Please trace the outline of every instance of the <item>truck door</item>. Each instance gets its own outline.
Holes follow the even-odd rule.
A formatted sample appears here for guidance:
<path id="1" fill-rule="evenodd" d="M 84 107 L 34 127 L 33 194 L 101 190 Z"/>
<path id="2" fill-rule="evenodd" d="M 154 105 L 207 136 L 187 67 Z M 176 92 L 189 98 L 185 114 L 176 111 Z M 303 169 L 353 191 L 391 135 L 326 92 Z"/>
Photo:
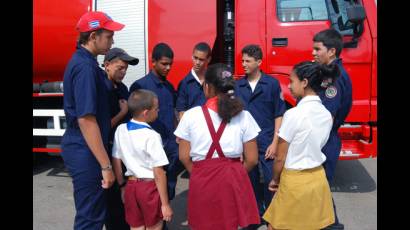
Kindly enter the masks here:
<path id="1" fill-rule="evenodd" d="M 350 3 L 343 0 L 328 1 L 320 0 L 266 0 L 266 36 L 266 40 L 267 72 L 276 76 L 281 81 L 286 101 L 294 106 L 295 102 L 291 96 L 287 88 L 288 76 L 293 66 L 299 62 L 313 59 L 312 54 L 313 38 L 314 34 L 322 30 L 330 28 L 332 24 L 330 17 L 334 15 L 334 7 L 330 2 L 336 3 L 344 22 L 346 19 L 346 8 Z M 341 55 L 346 70 L 351 78 L 353 86 L 353 106 L 346 122 L 365 122 L 369 121 L 370 107 L 371 69 L 372 41 L 366 18 L 364 25 L 364 30 L 358 41 L 357 46 L 352 48 L 344 48 Z M 344 40 L 348 41 L 351 39 L 352 31 L 341 31 L 344 36 Z"/>

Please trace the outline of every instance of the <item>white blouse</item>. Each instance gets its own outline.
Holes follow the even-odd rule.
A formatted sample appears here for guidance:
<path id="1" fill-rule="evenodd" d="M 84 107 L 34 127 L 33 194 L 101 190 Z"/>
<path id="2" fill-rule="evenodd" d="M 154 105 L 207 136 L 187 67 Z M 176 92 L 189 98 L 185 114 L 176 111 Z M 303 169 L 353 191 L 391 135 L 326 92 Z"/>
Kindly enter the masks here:
<path id="1" fill-rule="evenodd" d="M 321 165 L 326 159 L 326 157 L 321 150 L 328 140 L 333 121 L 330 112 L 323 106 L 319 97 L 317 96 L 306 96 L 299 102 L 297 106 L 287 111 L 284 115 L 278 135 L 290 144 L 289 147 L 284 167 L 288 169 L 300 170 L 314 168 Z"/>
<path id="2" fill-rule="evenodd" d="M 203 112 L 200 106 L 197 106 L 185 112 L 174 133 L 178 137 L 190 142 L 191 150 L 189 151 L 193 161 L 204 160 L 208 152 L 212 142 L 211 136 L 207 126 Z M 227 124 L 219 142 L 225 157 L 234 158 L 240 157 L 243 152 L 243 143 L 251 140 L 257 137 L 260 129 L 253 117 L 248 111 L 243 111 L 231 119 L 231 121 Z M 217 113 L 210 109 L 208 109 L 216 132 L 220 125 L 222 120 Z M 217 158 L 218 156 L 216 149 L 213 154 L 212 158 Z"/>

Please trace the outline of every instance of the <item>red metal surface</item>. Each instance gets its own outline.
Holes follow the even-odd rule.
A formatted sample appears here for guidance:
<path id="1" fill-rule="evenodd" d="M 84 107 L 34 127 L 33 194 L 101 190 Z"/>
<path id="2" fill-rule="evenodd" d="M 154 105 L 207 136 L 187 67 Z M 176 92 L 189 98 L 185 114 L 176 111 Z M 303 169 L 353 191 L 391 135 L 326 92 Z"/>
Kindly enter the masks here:
<path id="1" fill-rule="evenodd" d="M 172 1 L 150 0 L 148 3 L 148 57 L 151 60 L 152 50 L 155 45 L 160 42 L 165 42 L 174 50 L 174 63 L 170 72 L 167 78 L 176 88 L 179 82 L 190 70 L 192 66 L 192 50 L 196 43 L 203 41 L 208 43 L 212 49 L 216 36 L 216 1 L 208 1 L 192 0 L 179 3 Z M 149 65 L 151 68 L 151 61 Z"/>
<path id="2" fill-rule="evenodd" d="M 63 80 L 63 74 L 65 67 L 75 48 L 78 33 L 75 29 L 75 25 L 80 17 L 91 8 L 92 0 L 76 0 L 75 2 L 71 0 L 37 0 L 33 2 L 33 69 L 33 83 L 42 83 L 44 80 L 50 82 Z"/>
<path id="3" fill-rule="evenodd" d="M 242 57 L 241 51 L 244 46 L 251 44 L 256 44 L 260 46 L 262 50 L 264 58 L 261 65 L 261 69 L 268 74 L 267 68 L 266 55 L 266 28 L 265 5 L 265 1 L 242 1 L 236 0 L 235 3 L 235 75 L 244 75 L 244 71 L 241 65 Z"/>
<path id="4" fill-rule="evenodd" d="M 33 97 L 63 97 L 63 93 L 33 93 Z"/>
<path id="5" fill-rule="evenodd" d="M 61 149 L 57 148 L 33 148 L 32 151 L 35 152 L 42 152 L 46 153 L 50 152 L 55 153 L 61 153 Z"/>

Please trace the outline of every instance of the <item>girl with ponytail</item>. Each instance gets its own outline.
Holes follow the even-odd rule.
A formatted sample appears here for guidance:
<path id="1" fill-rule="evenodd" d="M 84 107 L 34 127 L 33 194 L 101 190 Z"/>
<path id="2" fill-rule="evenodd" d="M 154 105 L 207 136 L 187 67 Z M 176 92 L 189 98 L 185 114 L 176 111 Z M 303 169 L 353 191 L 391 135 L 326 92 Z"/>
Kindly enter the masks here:
<path id="1" fill-rule="evenodd" d="M 275 193 L 271 203 L 265 213 L 263 217 L 269 224 L 269 229 L 322 229 L 334 223 L 335 219 L 330 188 L 322 164 L 327 159 L 322 150 L 328 139 L 332 126 L 332 117 L 330 113 L 323 105 L 318 94 L 333 84 L 340 73 L 337 65 L 331 64 L 327 66 L 316 62 L 302 62 L 295 65 L 290 77 L 289 88 L 293 96 L 299 100 L 297 106 L 287 111 L 284 115 L 278 135 L 279 139 L 277 154 L 273 168 L 273 178 L 269 185 L 269 189 Z"/>
<path id="2" fill-rule="evenodd" d="M 179 158 L 190 174 L 188 201 L 188 222 L 191 228 L 197 230 L 211 230 L 216 229 L 229 230 L 236 229 L 240 226 L 245 227 L 251 224 L 260 224 L 259 216 L 256 201 L 249 178 L 248 173 L 257 163 L 258 152 L 256 142 L 256 138 L 260 130 L 258 125 L 249 112 L 243 110 L 243 105 L 239 99 L 234 96 L 235 81 L 232 74 L 225 64 L 215 64 L 208 67 L 205 77 L 204 92 L 207 99 L 205 105 L 195 107 L 185 112 L 174 134 L 179 138 Z M 244 158 L 243 163 L 240 159 L 243 152 Z"/>

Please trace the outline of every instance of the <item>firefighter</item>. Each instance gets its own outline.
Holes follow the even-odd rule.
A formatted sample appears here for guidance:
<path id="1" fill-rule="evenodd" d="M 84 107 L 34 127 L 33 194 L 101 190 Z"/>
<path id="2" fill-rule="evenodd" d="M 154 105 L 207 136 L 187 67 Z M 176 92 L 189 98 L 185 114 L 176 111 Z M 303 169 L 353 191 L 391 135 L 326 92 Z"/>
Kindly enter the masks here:
<path id="1" fill-rule="evenodd" d="M 209 45 L 205 42 L 201 42 L 196 44 L 193 50 L 192 56 L 193 66 L 191 70 L 180 82 L 178 86 L 178 94 L 176 104 L 176 110 L 178 111 L 180 120 L 184 112 L 191 108 L 196 106 L 201 105 L 206 101 L 202 86 L 204 80 L 206 69 L 211 59 L 211 49 Z"/>
<path id="2" fill-rule="evenodd" d="M 247 174 L 257 163 L 257 151 L 256 138 L 260 129 L 249 112 L 243 110 L 243 105 L 239 99 L 234 96 L 235 80 L 226 65 L 220 63 L 209 66 L 205 75 L 204 91 L 208 101 L 202 106 L 198 106 L 186 111 L 174 133 L 180 139 L 179 148 L 179 156 L 190 175 L 188 202 L 188 223 L 192 229 L 201 230 L 229 230 L 236 229 L 240 226 L 245 227 L 251 224 L 258 224 L 260 221 L 255 198 L 249 178 Z M 243 163 L 239 160 L 243 152 L 245 156 Z"/>
<path id="3" fill-rule="evenodd" d="M 171 68 L 173 61 L 173 57 L 174 55 L 172 50 L 166 43 L 159 43 L 153 48 L 152 55 L 152 69 L 149 74 L 138 80 L 133 83 L 130 88 L 130 93 L 137 89 L 145 89 L 153 91 L 159 97 L 159 110 L 158 119 L 151 123 L 150 124 L 154 130 L 160 133 L 169 162 L 169 164 L 165 167 L 167 174 L 168 196 L 171 201 L 174 197 L 177 178 L 177 173 L 182 166 L 178 158 L 178 146 L 176 142 L 176 138 L 173 133 L 175 129 L 177 120 L 176 117 L 175 105 L 176 97 L 176 92 L 173 86 L 166 78 Z"/>
<path id="4" fill-rule="evenodd" d="M 122 29 L 124 25 L 114 21 L 105 12 L 86 12 L 79 20 L 76 27 L 80 34 L 77 48 L 66 67 L 64 74 L 64 110 L 67 123 L 67 127 L 62 139 L 62 156 L 65 165 L 73 179 L 74 197 L 76 211 L 74 230 L 92 229 L 99 230 L 103 228 L 107 208 L 104 190 L 112 186 L 115 180 L 109 156 L 107 152 L 110 129 L 110 109 L 108 105 L 109 90 L 107 86 L 107 79 L 103 70 L 99 66 L 95 56 L 106 54 L 113 43 L 114 32 Z"/>
<path id="5" fill-rule="evenodd" d="M 279 81 L 271 76 L 265 74 L 259 69 L 262 62 L 262 51 L 260 47 L 256 45 L 247 45 L 242 50 L 242 65 L 245 71 L 246 75 L 237 81 L 235 92 L 245 105 L 245 109 L 249 111 L 255 119 L 261 129 L 257 139 L 258 147 L 258 167 L 255 167 L 249 174 L 253 187 L 257 201 L 260 216 L 262 216 L 272 199 L 273 194 L 268 189 L 268 185 L 272 178 L 273 159 L 276 151 L 278 141 L 277 132 L 280 126 L 286 107 L 283 99 Z M 262 172 L 263 178 L 263 183 L 260 182 L 260 172 Z M 258 226 L 251 226 L 247 229 L 256 229 Z"/>
<path id="6" fill-rule="evenodd" d="M 129 65 L 137 65 L 140 59 L 128 55 L 122 48 L 112 48 L 107 53 L 104 58 L 103 66 L 105 70 L 107 77 L 110 81 L 108 87 L 112 89 L 109 98 L 109 102 L 111 113 L 110 115 L 111 119 L 111 131 L 109 139 L 109 143 L 108 152 L 112 162 L 112 156 L 111 149 L 112 151 L 114 133 L 118 125 L 129 120 L 127 100 L 129 95 L 128 88 L 122 81 L 124 78 Z M 121 198 L 120 189 L 117 183 L 115 183 L 111 188 L 107 190 L 107 203 L 108 207 L 107 212 L 107 217 L 105 225 L 107 230 L 127 230 L 130 228 L 125 220 L 124 207 Z"/>
<path id="7" fill-rule="evenodd" d="M 341 71 L 341 76 L 336 81 L 335 85 L 328 88 L 319 95 L 324 105 L 330 112 L 333 118 L 333 126 L 328 140 L 326 144 L 323 148 L 323 151 L 327 158 L 323 165 L 325 169 L 327 178 L 330 184 L 332 182 L 334 175 L 336 164 L 339 158 L 341 147 L 341 141 L 337 131 L 343 123 L 351 109 L 352 105 L 352 84 L 349 76 L 343 66 L 340 56 L 343 46 L 343 42 L 341 34 L 337 31 L 333 29 L 327 29 L 316 34 L 313 38 L 313 49 L 312 54 L 316 62 L 329 65 L 329 64 L 334 63 L 338 65 Z M 335 205 L 333 200 L 334 211 L 336 218 L 335 222 L 336 223 L 326 229 L 344 229 L 344 225 L 339 222 L 336 211 Z"/>

